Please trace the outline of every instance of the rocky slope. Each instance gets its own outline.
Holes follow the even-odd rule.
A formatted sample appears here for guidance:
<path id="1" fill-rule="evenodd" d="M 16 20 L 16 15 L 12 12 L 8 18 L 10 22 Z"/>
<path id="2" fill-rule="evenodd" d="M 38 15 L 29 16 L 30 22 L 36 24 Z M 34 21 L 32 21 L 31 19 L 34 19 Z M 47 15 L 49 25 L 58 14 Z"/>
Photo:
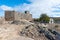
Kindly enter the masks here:
<path id="1" fill-rule="evenodd" d="M 0 24 L 1 22 L 0 27 L 0 40 L 33 40 L 33 39 L 28 37 L 20 36 L 19 33 L 21 30 L 22 29 L 28 24 L 31 24 L 27 21 L 19 21 L 19 24 L 18 22 L 15 24 L 16 21 L 12 22 L 13 21 L 3 21 L 3 23 L 1 19 Z"/>
<path id="2" fill-rule="evenodd" d="M 60 34 L 54 30 L 43 27 L 39 26 L 35 24 L 30 24 L 32 25 L 27 26 L 23 29 L 22 30 L 20 33 L 21 36 L 29 37 L 34 39 L 35 40 L 60 40 Z"/>
<path id="3" fill-rule="evenodd" d="M 41 26 L 37 24 L 26 21 L 27 20 L 14 21 L 4 22 L 4 20 L 2 24 L 2 19 L 0 22 L 0 40 L 60 40 L 60 34 L 54 30 L 44 27 Z"/>

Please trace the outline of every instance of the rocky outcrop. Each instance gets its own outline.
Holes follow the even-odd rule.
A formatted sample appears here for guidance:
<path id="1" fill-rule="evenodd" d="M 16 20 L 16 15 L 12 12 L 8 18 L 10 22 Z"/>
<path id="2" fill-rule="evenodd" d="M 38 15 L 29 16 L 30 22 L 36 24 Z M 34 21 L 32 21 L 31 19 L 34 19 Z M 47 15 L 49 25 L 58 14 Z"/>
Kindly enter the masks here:
<path id="1" fill-rule="evenodd" d="M 32 25 L 32 24 L 28 26 L 27 26 L 23 29 L 21 30 L 23 31 L 20 31 L 19 35 L 32 38 L 35 40 L 60 40 L 60 35 L 59 37 L 60 34 L 58 32 L 54 31 L 51 29 L 50 29 L 36 25 L 37 24 Z"/>
<path id="2" fill-rule="evenodd" d="M 39 23 L 32 23 L 26 20 L 14 21 L 8 21 L 4 23 L 1 23 L 2 21 L 1 19 L 0 23 L 0 40 L 60 40 L 60 35 L 57 31 L 50 28 L 50 29 L 46 27 L 50 27 L 51 26 L 43 27 L 46 25 L 41 26 L 42 24 L 39 25 Z"/>

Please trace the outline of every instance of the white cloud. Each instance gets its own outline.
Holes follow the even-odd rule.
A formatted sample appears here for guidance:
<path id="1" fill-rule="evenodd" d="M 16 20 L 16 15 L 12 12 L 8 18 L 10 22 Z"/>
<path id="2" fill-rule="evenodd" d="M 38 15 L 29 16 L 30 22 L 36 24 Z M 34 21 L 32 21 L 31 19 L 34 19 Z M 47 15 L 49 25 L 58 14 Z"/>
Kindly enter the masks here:
<path id="1" fill-rule="evenodd" d="M 0 8 L 2 10 L 13 10 L 13 8 L 5 5 L 1 5 Z"/>
<path id="2" fill-rule="evenodd" d="M 29 10 L 30 4 L 23 3 L 25 4 L 19 5 L 14 7 L 14 10 L 18 11 L 22 11 Z"/>
<path id="3" fill-rule="evenodd" d="M 52 12 L 57 9 L 58 11 L 59 7 L 58 9 L 56 8 L 52 8 L 55 7 L 60 4 L 60 0 L 27 0 L 31 2 L 31 4 L 27 4 L 25 3 L 21 5 L 18 5 L 14 7 L 10 7 L 3 5 L 0 7 L 4 10 L 12 10 L 19 11 L 23 11 L 27 10 L 30 11 L 34 18 L 35 16 L 36 18 L 40 16 L 41 13 L 45 13 L 49 15 L 50 16 L 55 16 L 59 15 L 60 13 L 59 11 L 59 13 L 55 12 Z M 58 15 L 56 15 L 56 14 L 57 14 Z"/>
<path id="4" fill-rule="evenodd" d="M 21 11 L 25 10 L 29 10 L 33 15 L 33 17 L 37 17 L 36 18 L 40 16 L 41 13 L 46 13 L 50 16 L 53 16 L 60 13 L 51 12 L 54 10 L 56 10 L 56 9 L 52 7 L 56 7 L 55 6 L 60 4 L 60 0 L 27 0 L 31 2 L 31 4 L 27 4 L 25 3 L 22 5 L 20 5 L 16 7 L 14 8 L 18 10 L 23 10 Z"/>

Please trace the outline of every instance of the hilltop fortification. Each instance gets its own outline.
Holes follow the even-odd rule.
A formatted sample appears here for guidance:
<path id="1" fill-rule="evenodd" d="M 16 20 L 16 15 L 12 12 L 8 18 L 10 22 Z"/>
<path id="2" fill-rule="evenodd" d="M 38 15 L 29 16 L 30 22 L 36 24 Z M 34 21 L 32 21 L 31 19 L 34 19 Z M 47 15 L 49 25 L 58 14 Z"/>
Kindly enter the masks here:
<path id="1" fill-rule="evenodd" d="M 25 11 L 24 13 L 13 11 L 5 11 L 5 20 L 7 21 L 11 21 L 24 19 L 30 21 L 32 20 L 32 13 L 31 15 L 29 11 Z"/>

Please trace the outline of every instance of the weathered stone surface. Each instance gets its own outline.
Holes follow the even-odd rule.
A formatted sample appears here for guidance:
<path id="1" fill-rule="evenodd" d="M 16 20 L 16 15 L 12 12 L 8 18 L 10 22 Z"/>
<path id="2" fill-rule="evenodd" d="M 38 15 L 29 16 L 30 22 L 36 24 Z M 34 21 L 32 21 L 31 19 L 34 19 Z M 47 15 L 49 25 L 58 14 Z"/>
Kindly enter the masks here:
<path id="1" fill-rule="evenodd" d="M 7 21 L 11 21 L 23 19 L 30 21 L 32 20 L 32 16 L 29 12 L 25 13 L 22 13 L 14 11 L 5 11 L 5 20 Z"/>
<path id="2" fill-rule="evenodd" d="M 28 25 L 30 26 L 25 26 L 27 27 L 23 29 L 20 33 L 21 36 L 26 36 L 34 39 L 35 40 L 47 40 L 47 39 L 44 34 L 45 33 L 40 33 L 39 30 L 40 28 L 38 26 L 34 25 Z"/>
<path id="3" fill-rule="evenodd" d="M 33 38 L 35 40 L 60 40 L 60 35 L 59 37 L 60 34 L 59 33 L 55 31 L 55 32 L 51 29 L 50 29 L 36 25 L 37 24 L 32 24 L 28 26 L 26 26 L 21 32 L 20 30 L 20 35 L 23 36 Z"/>
<path id="4" fill-rule="evenodd" d="M 32 23 L 26 20 L 22 20 L 18 21 L 5 21 L 8 23 L 4 23 L 1 25 L 0 23 L 0 40 L 60 40 L 60 34 L 54 30 L 50 29 L 52 28 L 48 29 L 50 28 L 39 26 L 42 24 L 39 25 L 35 23 Z M 16 26 L 16 24 L 17 24 L 17 25 Z M 23 38 L 23 36 L 24 36 L 24 37 Z"/>

